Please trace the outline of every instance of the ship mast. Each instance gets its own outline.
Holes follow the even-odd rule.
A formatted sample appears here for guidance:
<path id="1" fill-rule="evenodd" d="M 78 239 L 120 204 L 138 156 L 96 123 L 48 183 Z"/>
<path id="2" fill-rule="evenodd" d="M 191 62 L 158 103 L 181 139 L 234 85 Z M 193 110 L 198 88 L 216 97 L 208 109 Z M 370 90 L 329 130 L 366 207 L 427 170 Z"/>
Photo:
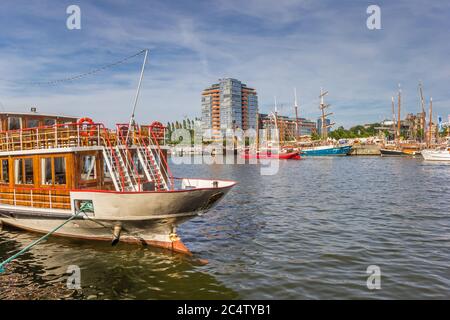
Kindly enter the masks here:
<path id="1" fill-rule="evenodd" d="M 401 91 L 400 86 L 399 84 L 398 99 L 398 110 L 397 127 L 397 136 L 398 140 L 400 140 L 401 130 Z"/>
<path id="2" fill-rule="evenodd" d="M 294 88 L 294 105 L 296 121 L 296 135 L 297 137 L 300 136 L 300 131 L 301 133 L 300 126 L 298 115 L 298 110 L 297 95 L 296 88 Z"/>
<path id="3" fill-rule="evenodd" d="M 428 148 L 431 144 L 432 140 L 432 96 L 430 99 L 429 120 L 428 137 Z"/>
<path id="4" fill-rule="evenodd" d="M 426 122 L 425 103 L 423 95 L 423 87 L 421 82 L 419 82 L 419 87 L 421 102 L 421 107 L 422 111 L 421 115 L 420 124 L 422 130 L 421 139 L 423 141 L 425 140 Z"/>
<path id="5" fill-rule="evenodd" d="M 259 147 L 259 112 L 257 112 L 256 115 L 256 150 L 258 153 Z"/>
<path id="6" fill-rule="evenodd" d="M 392 123 L 393 129 L 393 137 L 395 143 L 397 138 L 396 131 L 396 127 L 395 110 L 394 97 L 393 95 L 391 100 L 392 108 L 392 117 L 393 125 Z"/>
<path id="7" fill-rule="evenodd" d="M 278 115 L 277 100 L 275 95 L 274 97 L 274 105 L 275 103 L 274 109 L 275 109 L 274 113 L 275 131 L 277 133 L 278 137 L 278 142 L 281 143 L 281 133 L 278 126 Z"/>
<path id="8" fill-rule="evenodd" d="M 320 104 L 319 108 L 321 111 L 321 131 L 322 139 L 326 140 L 328 136 L 328 128 L 335 124 L 333 123 L 327 124 L 326 121 L 328 116 L 332 115 L 334 113 L 325 113 L 326 108 L 328 108 L 330 104 L 325 104 L 324 101 L 324 96 L 328 94 L 328 91 L 323 92 L 323 91 L 322 87 L 320 93 L 319 99 L 320 97 Z"/>
<path id="9" fill-rule="evenodd" d="M 148 48 L 143 51 L 145 52 L 144 59 L 141 70 L 140 76 L 136 93 L 134 100 L 132 112 L 130 119 L 126 137 L 126 142 L 127 144 L 128 140 L 130 130 L 134 130 L 134 124 L 135 112 L 137 104 L 141 86 L 144 74 L 144 72 L 147 60 L 148 52 Z"/>

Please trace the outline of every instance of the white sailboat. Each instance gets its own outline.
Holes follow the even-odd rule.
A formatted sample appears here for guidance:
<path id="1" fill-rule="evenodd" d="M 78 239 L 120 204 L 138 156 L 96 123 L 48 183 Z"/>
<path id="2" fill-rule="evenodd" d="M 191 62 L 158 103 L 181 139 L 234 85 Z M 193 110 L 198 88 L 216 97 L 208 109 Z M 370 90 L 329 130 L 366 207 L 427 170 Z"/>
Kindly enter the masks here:
<path id="1" fill-rule="evenodd" d="M 437 149 L 430 149 L 422 150 L 421 155 L 422 153 L 423 158 L 428 161 L 449 161 L 450 163 L 450 146 L 446 146 L 448 147 Z"/>

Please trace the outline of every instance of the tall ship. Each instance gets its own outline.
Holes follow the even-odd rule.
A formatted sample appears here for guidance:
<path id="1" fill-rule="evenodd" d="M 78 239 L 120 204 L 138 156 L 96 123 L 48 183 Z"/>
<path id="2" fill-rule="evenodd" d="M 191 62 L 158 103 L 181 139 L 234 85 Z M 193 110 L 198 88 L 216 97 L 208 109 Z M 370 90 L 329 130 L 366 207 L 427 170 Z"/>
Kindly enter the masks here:
<path id="1" fill-rule="evenodd" d="M 420 155 L 421 151 L 426 145 L 430 144 L 431 134 L 430 135 L 432 122 L 431 123 L 432 109 L 432 99 L 430 99 L 430 119 L 428 133 L 426 133 L 426 124 L 425 101 L 423 95 L 422 83 L 419 83 L 419 87 L 422 110 L 418 118 L 419 125 L 413 129 L 414 132 L 412 140 L 402 140 L 401 107 L 402 98 L 401 97 L 401 91 L 400 86 L 398 91 L 397 114 L 396 116 L 394 97 L 391 98 L 392 110 L 392 127 L 393 139 L 384 144 L 380 150 L 382 156 L 413 156 Z M 425 135 L 430 138 L 425 140 L 427 140 L 426 144 L 418 141 L 426 138 Z"/>
<path id="2" fill-rule="evenodd" d="M 321 88 L 320 97 L 319 95 L 320 101 L 319 109 L 321 110 L 320 123 L 321 135 L 322 141 L 304 144 L 300 147 L 300 151 L 302 156 L 343 156 L 348 155 L 351 151 L 352 147 L 349 145 L 341 145 L 332 143 L 327 141 L 328 137 L 328 129 L 335 124 L 328 121 L 328 117 L 334 113 L 326 113 L 327 108 L 331 105 L 324 103 L 324 97 L 328 94 L 328 90 L 324 92 Z"/>

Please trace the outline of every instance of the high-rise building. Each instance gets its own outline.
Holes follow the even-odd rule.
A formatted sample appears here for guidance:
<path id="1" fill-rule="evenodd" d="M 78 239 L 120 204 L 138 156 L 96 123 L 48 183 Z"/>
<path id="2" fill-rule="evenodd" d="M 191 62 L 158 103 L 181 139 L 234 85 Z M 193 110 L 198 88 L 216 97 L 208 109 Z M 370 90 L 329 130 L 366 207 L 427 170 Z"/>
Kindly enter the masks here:
<path id="1" fill-rule="evenodd" d="M 226 129 L 256 129 L 256 121 L 258 110 L 258 102 L 256 90 L 247 86 L 238 80 L 230 78 L 225 78 L 205 89 L 202 94 L 202 122 L 204 130 L 211 129 L 213 137 L 219 137 L 221 133 L 223 134 Z"/>
<path id="2" fill-rule="evenodd" d="M 317 123 L 317 134 L 321 136 L 322 134 L 322 118 L 318 118 Z M 326 119 L 325 122 L 326 125 L 329 126 L 331 123 L 330 119 Z M 328 127 L 326 128 L 327 132 L 330 133 L 331 131 L 331 127 Z"/>

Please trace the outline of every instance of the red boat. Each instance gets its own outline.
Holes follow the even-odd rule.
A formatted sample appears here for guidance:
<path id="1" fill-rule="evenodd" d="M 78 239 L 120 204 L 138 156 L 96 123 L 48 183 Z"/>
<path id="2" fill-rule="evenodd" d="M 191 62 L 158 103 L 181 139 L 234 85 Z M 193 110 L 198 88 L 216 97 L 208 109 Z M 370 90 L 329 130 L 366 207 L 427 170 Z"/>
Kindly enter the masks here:
<path id="1" fill-rule="evenodd" d="M 274 153 L 268 152 L 264 152 L 252 153 L 246 152 L 241 155 L 245 159 L 252 159 L 256 158 L 257 159 L 282 159 L 299 160 L 301 159 L 300 154 L 297 152 Z"/>

